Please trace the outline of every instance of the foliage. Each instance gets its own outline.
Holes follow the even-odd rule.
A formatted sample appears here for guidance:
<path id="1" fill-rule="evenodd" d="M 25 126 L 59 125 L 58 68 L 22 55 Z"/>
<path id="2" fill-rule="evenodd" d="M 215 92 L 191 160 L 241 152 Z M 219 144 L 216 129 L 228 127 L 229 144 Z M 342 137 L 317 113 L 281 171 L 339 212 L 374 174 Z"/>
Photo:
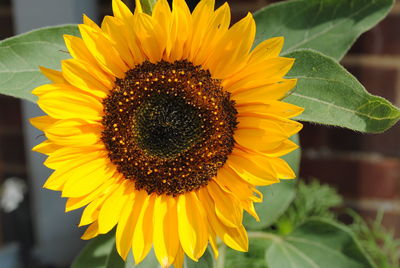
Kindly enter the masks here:
<path id="1" fill-rule="evenodd" d="M 288 77 L 298 78 L 298 83 L 296 89 L 284 100 L 288 102 L 305 108 L 305 111 L 297 119 L 299 120 L 343 127 L 358 131 L 373 133 L 382 132 L 396 123 L 400 118 L 400 110 L 383 98 L 369 94 L 359 82 L 338 63 L 331 58 L 315 51 L 302 49 L 286 55 L 296 59 L 295 64 L 288 75 Z"/>
<path id="2" fill-rule="evenodd" d="M 351 46 L 361 34 L 374 26 L 387 15 L 394 2 L 393 0 L 298 0 L 282 2 L 270 5 L 254 13 L 257 25 L 257 31 L 256 44 L 268 38 L 276 36 L 284 36 L 285 40 L 284 53 L 295 51 L 299 49 L 312 49 L 339 60 L 344 56 Z"/>
<path id="3" fill-rule="evenodd" d="M 238 253 L 228 249 L 226 265 L 227 268 L 246 267 L 267 267 L 271 268 L 278 267 L 376 267 L 369 256 L 365 252 L 364 246 L 350 229 L 337 220 L 337 216 L 331 209 L 342 204 L 342 198 L 331 186 L 321 185 L 317 180 L 307 184 L 301 181 L 297 186 L 296 197 L 282 216 L 278 218 L 274 224 L 261 232 L 250 232 L 250 251 L 246 253 Z"/>
<path id="4" fill-rule="evenodd" d="M 385 228 L 382 224 L 382 220 L 384 215 L 383 211 L 379 211 L 374 222 L 368 223 L 359 215 L 353 211 L 349 212 L 353 219 L 353 223 L 349 227 L 356 235 L 364 247 L 366 251 L 380 268 L 395 268 L 400 267 L 400 239 L 395 239 L 393 233 Z"/>
<path id="5" fill-rule="evenodd" d="M 331 209 L 342 205 L 343 201 L 342 197 L 337 192 L 335 189 L 327 185 L 322 185 L 317 180 L 313 180 L 311 183 L 307 184 L 303 181 L 299 181 L 296 197 L 282 216 L 275 222 L 274 226 L 279 234 L 287 234 L 293 231 L 298 226 L 305 222 L 312 217 L 318 217 L 333 220 L 337 217 Z"/>
<path id="6" fill-rule="evenodd" d="M 74 25 L 61 26 L 51 27 L 36 30 L 7 39 L 0 42 L 0 94 L 12 96 L 34 102 L 36 101 L 36 97 L 31 94 L 32 89 L 43 84 L 48 83 L 48 80 L 40 72 L 39 66 L 43 66 L 54 69 L 60 69 L 60 61 L 71 57 L 66 49 L 63 38 L 63 34 L 78 35 L 78 28 Z"/>

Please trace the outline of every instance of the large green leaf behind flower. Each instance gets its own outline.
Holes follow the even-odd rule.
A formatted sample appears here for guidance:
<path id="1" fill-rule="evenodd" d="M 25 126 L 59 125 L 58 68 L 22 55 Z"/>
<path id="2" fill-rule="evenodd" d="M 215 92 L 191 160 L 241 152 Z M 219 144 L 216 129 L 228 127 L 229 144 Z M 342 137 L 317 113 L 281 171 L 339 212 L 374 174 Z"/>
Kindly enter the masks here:
<path id="1" fill-rule="evenodd" d="M 346 227 L 328 220 L 320 219 L 311 219 L 300 226 L 287 236 L 280 237 L 276 236 L 272 241 L 266 252 L 266 261 L 269 268 L 282 268 L 280 267 L 295 268 L 338 268 L 363 268 L 374 267 L 374 265 L 367 256 L 350 230 Z"/>
<path id="2" fill-rule="evenodd" d="M 382 132 L 394 125 L 400 118 L 400 110 L 388 101 L 380 97 L 369 94 L 362 85 L 349 73 L 333 59 L 318 52 L 309 50 L 300 50 L 288 54 L 288 57 L 292 57 L 296 59 L 295 64 L 287 77 L 298 78 L 298 84 L 294 91 L 284 100 L 288 102 L 305 108 L 305 111 L 296 119 L 312 122 L 343 127 L 363 132 L 377 133 Z"/>
<path id="3" fill-rule="evenodd" d="M 271 233 L 261 232 L 249 232 L 250 244 L 250 251 L 247 253 L 239 253 L 229 249 L 227 253 L 226 268 L 248 267 L 261 268 L 349 268 L 373 268 L 375 265 L 361 247 L 354 235 L 346 226 L 330 220 L 319 218 L 311 218 L 286 235 L 279 235 Z"/>
<path id="4" fill-rule="evenodd" d="M 30 93 L 37 86 L 47 83 L 49 81 L 40 73 L 39 66 L 55 69 L 60 69 L 60 61 L 71 57 L 64 44 L 63 34 L 75 35 L 79 35 L 77 27 L 73 25 L 52 27 L 36 30 L 7 39 L 0 42 L 0 94 L 12 96 L 32 101 L 36 101 L 36 97 Z"/>
<path id="5" fill-rule="evenodd" d="M 310 48 L 319 51 L 336 59 L 341 59 L 346 53 L 351 46 L 362 33 L 370 29 L 386 16 L 393 4 L 394 0 L 296 0 L 292 1 L 287 1 L 267 6 L 254 14 L 257 25 L 257 32 L 256 43 L 275 36 L 284 36 L 285 40 L 284 53 L 290 52 L 302 48 Z"/>

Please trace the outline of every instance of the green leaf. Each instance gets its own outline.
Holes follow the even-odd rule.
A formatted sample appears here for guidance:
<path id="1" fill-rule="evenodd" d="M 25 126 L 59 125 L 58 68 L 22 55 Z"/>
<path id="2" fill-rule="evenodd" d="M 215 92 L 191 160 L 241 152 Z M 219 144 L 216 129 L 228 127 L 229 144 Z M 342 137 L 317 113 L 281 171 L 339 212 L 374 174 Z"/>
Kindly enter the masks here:
<path id="1" fill-rule="evenodd" d="M 265 260 L 265 253 L 268 248 L 271 244 L 271 240 L 261 239 L 253 238 L 255 239 L 249 239 L 249 252 L 241 252 L 228 248 L 227 249 L 225 264 L 225 268 L 236 268 L 240 267 L 259 268 L 267 268 Z"/>
<path id="2" fill-rule="evenodd" d="M 60 61 L 67 58 L 70 58 L 70 54 L 66 50 L 63 39 L 63 34 L 75 35 L 79 35 L 77 27 L 73 25 L 68 25 L 45 28 L 36 30 L 7 39 L 0 42 L 0 94 L 12 96 L 32 101 L 36 101 L 36 97 L 30 93 L 33 88 L 49 82 L 40 72 L 39 66 L 42 66 L 53 69 L 60 69 Z"/>
<path id="3" fill-rule="evenodd" d="M 151 249 L 151 250 L 144 260 L 140 263 L 137 265 L 135 265 L 134 260 L 132 253 L 129 254 L 125 267 L 126 268 L 160 268 L 160 266 L 156 257 L 153 249 Z M 108 268 L 112 268 L 114 267 L 110 267 Z"/>
<path id="4" fill-rule="evenodd" d="M 400 110 L 388 101 L 380 97 L 369 94 L 361 84 L 349 73 L 332 58 L 325 56 L 318 52 L 309 50 L 300 50 L 287 55 L 296 59 L 294 66 L 287 76 L 291 78 L 298 78 L 298 82 L 297 86 L 285 101 L 305 108 L 305 111 L 295 119 L 323 124 L 343 127 L 363 132 L 376 133 L 382 132 L 394 125 L 400 118 Z"/>
<path id="5" fill-rule="evenodd" d="M 150 15 L 152 14 L 152 11 L 154 6 L 156 2 L 156 0 L 140 0 L 143 11 L 144 12 Z"/>
<path id="6" fill-rule="evenodd" d="M 136 268 L 158 268 L 160 267 L 153 250 L 151 250 L 147 256 L 142 262 L 137 265 L 135 265 L 132 253 L 129 254 L 126 262 L 121 258 L 117 251 L 115 247 L 115 232 L 111 231 L 105 235 L 101 235 L 89 241 L 85 248 L 81 252 L 76 258 L 72 264 L 71 268 Z"/>
<path id="7" fill-rule="evenodd" d="M 285 44 L 283 52 L 289 52 L 303 48 L 309 48 L 317 50 L 336 59 L 341 59 L 346 53 L 351 46 L 360 35 L 374 26 L 387 15 L 394 2 L 394 0 L 299 0 L 294 0 L 270 5 L 254 14 L 257 25 L 257 32 L 256 43 L 272 37 L 281 36 L 285 36 Z"/>
<path id="8" fill-rule="evenodd" d="M 199 260 L 200 261 L 196 262 L 185 256 L 185 261 L 184 268 L 210 268 L 214 267 L 214 262 L 212 254 L 210 248 L 207 248 L 207 249 L 204 254 Z"/>
<path id="9" fill-rule="evenodd" d="M 105 268 L 108 261 L 110 255 L 113 250 L 115 242 L 114 235 L 113 231 L 105 235 L 101 235 L 91 240 L 75 259 L 71 267 L 72 268 Z"/>
<path id="10" fill-rule="evenodd" d="M 272 243 L 266 253 L 266 261 L 269 268 L 293 267 L 300 268 L 320 268 L 363 268 L 374 267 L 374 265 L 370 260 L 362 249 L 351 231 L 345 226 L 323 219 L 311 219 L 298 227 L 290 236 L 272 238 Z"/>
<path id="11" fill-rule="evenodd" d="M 295 197 L 296 189 L 295 190 L 296 180 L 282 180 L 280 183 L 258 188 L 262 193 L 265 199 L 260 203 L 255 203 L 255 208 L 261 220 L 258 222 L 251 216 L 247 214 L 244 215 L 244 224 L 248 229 L 259 230 L 266 228 L 272 224 L 283 214 Z M 291 153 L 283 157 L 287 161 L 294 171 L 298 175 L 301 152 L 299 148 Z M 297 143 L 299 143 L 298 135 L 294 135 L 292 140 Z"/>

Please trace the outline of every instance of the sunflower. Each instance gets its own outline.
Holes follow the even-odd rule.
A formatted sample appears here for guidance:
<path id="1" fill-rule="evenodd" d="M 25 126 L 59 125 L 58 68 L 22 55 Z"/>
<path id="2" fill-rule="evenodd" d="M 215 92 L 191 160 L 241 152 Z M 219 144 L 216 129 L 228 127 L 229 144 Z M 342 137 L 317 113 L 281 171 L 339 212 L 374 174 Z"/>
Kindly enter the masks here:
<path id="1" fill-rule="evenodd" d="M 47 139 L 32 149 L 48 156 L 44 164 L 54 171 L 45 184 L 45 188 L 62 192 L 62 197 L 67 198 L 66 211 L 74 210 L 85 206 L 79 226 L 89 225 L 82 238 L 89 239 L 108 232 L 116 226 L 116 249 L 125 260 L 131 249 L 136 263 L 142 262 L 152 247 L 158 260 L 163 267 L 181 267 L 185 255 L 196 261 L 202 256 L 209 243 L 217 257 L 217 236 L 229 247 L 239 251 L 248 251 L 248 238 L 242 223 L 243 209 L 258 219 L 253 203 L 262 201 L 262 196 L 256 187 L 277 183 L 281 179 L 295 178 L 295 174 L 281 157 L 297 148 L 288 138 L 299 131 L 303 125 L 289 119 L 302 113 L 302 108 L 280 101 L 296 84 L 296 80 L 283 78 L 293 64 L 293 59 L 278 56 L 283 45 L 283 37 L 268 39 L 252 49 L 256 28 L 251 13 L 230 28 L 230 10 L 227 2 L 215 10 L 213 0 L 201 0 L 192 13 L 184 0 L 174 0 L 171 8 L 166 0 L 158 0 L 151 15 L 145 14 L 138 0 L 133 14 L 121 0 L 112 0 L 114 16 L 106 16 L 100 27 L 84 15 L 84 23 L 78 26 L 82 37 L 64 35 L 65 43 L 72 58 L 61 62 L 61 72 L 41 67 L 42 73 L 53 82 L 36 88 L 33 93 L 39 97 L 38 104 L 47 115 L 30 119 L 33 125 L 44 132 Z"/>

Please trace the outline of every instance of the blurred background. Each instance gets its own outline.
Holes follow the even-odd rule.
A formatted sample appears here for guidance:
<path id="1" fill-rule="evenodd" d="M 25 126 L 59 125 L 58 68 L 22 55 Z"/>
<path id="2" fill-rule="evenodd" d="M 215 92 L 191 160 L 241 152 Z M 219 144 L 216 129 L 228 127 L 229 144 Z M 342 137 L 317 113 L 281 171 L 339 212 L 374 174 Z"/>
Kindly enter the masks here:
<path id="1" fill-rule="evenodd" d="M 17 99 L 0 95 L 0 196 L 0 267 L 8 268 L 25 267 L 34 268 L 69 267 L 71 261 L 84 244 L 79 238 L 83 231 L 77 228 L 80 212 L 64 214 L 65 201 L 57 193 L 40 188 L 50 172 L 42 166 L 43 157 L 30 151 L 31 147 L 42 140 L 41 133 L 35 130 L 27 123 L 27 119 L 41 114 L 35 106 Z M 345 199 L 346 205 L 354 209 L 366 218 L 375 218 L 378 209 L 384 211 L 383 224 L 394 231 L 396 236 L 400 237 L 400 127 L 399 123 L 385 133 L 376 135 L 356 133 L 342 129 L 306 124 L 300 138 L 303 152 L 300 177 L 306 179 L 316 178 L 325 183 L 335 186 Z M 400 107 L 400 1 L 397 1 L 390 15 L 374 28 L 362 36 L 341 63 L 372 93 L 384 97 Z M 105 15 L 111 14 L 111 0 L 34 0 L 0 0 L 0 40 L 42 26 L 80 22 L 82 12 L 97 21 Z M 229 0 L 235 22 L 248 12 L 253 11 L 270 3 L 280 1 L 254 0 Z M 190 1 L 192 6 L 198 1 Z M 133 0 L 127 3 L 132 6 Z"/>

